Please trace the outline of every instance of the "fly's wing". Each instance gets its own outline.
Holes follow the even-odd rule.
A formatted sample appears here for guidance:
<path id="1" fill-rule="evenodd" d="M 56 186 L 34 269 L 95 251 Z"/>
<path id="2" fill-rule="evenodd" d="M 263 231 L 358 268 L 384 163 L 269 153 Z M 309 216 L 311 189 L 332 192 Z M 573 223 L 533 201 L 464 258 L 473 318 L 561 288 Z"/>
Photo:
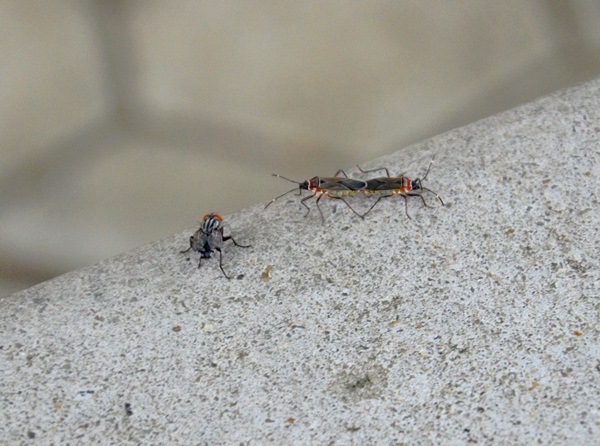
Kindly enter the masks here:
<path id="1" fill-rule="evenodd" d="M 326 177 L 320 177 L 320 188 L 322 189 L 335 191 L 338 190 L 351 191 L 360 190 L 364 189 L 368 184 L 364 181 L 348 178 Z"/>
<path id="2" fill-rule="evenodd" d="M 192 238 L 191 243 L 192 250 L 196 252 L 201 252 L 205 243 L 206 239 L 206 235 L 203 233 L 201 229 L 199 229 L 193 234 Z"/>
<path id="3" fill-rule="evenodd" d="M 215 250 L 217 248 L 221 248 L 223 244 L 223 239 L 222 228 L 218 228 L 218 229 L 213 231 L 210 235 L 206 236 L 208 245 L 209 246 L 211 250 Z"/>

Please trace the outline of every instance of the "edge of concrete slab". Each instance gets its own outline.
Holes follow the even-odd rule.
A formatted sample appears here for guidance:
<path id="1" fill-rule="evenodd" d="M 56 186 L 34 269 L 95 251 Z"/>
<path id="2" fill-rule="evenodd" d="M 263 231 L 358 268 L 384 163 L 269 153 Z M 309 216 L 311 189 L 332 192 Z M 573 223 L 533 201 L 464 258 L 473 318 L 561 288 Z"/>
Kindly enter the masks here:
<path id="1" fill-rule="evenodd" d="M 598 247 L 600 175 L 600 80 L 575 87 L 441 135 L 361 167 L 387 166 L 392 173 L 422 176 L 433 154 L 437 157 L 425 185 L 444 197 L 445 208 L 428 196 L 429 209 L 417 198 L 408 201 L 409 221 L 401 197 L 385 199 L 362 221 L 338 201 L 322 199 L 323 224 L 314 206 L 307 218 L 297 196 L 290 194 L 263 211 L 263 203 L 226 218 L 226 232 L 252 248 L 225 247 L 223 265 L 233 279 L 225 280 L 214 258 L 196 269 L 197 256 L 181 254 L 193 229 L 52 280 L 0 300 L 1 399 L 0 442 L 16 444 L 36 439 L 43 442 L 210 444 L 263 443 L 462 444 L 468 442 L 591 444 L 600 441 L 600 317 Z M 364 211 L 373 201 L 355 196 L 350 203 Z M 289 187 L 274 180 L 275 195 Z"/>

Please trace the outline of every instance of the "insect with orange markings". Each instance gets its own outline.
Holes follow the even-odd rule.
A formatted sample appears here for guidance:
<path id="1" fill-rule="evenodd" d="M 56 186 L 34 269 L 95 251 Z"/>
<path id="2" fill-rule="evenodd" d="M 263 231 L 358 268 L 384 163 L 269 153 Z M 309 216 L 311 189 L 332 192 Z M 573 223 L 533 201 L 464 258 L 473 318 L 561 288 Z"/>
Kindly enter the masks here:
<path id="1" fill-rule="evenodd" d="M 305 202 L 316 197 L 316 204 L 323 222 L 324 222 L 324 216 L 319 206 L 319 202 L 324 195 L 330 198 L 342 200 L 357 216 L 363 218 L 363 215 L 359 214 L 345 199 L 345 197 L 353 195 L 367 186 L 367 181 L 348 178 L 344 171 L 340 169 L 333 177 L 322 177 L 316 176 L 303 182 L 299 182 L 289 179 L 278 174 L 271 174 L 274 176 L 298 184 L 298 188 L 292 189 L 278 196 L 270 201 L 265 207 L 265 209 L 278 199 L 292 192 L 298 190 L 300 195 L 304 189 L 311 192 L 313 194 L 303 198 L 300 202 L 307 210 L 305 216 L 308 216 L 310 209 Z M 339 176 L 341 172 L 344 176 Z"/>
<path id="2" fill-rule="evenodd" d="M 423 178 L 416 178 L 412 180 L 407 176 L 391 177 L 389 171 L 386 167 L 368 170 L 364 170 L 358 166 L 359 170 L 364 173 L 370 173 L 382 170 L 385 170 L 387 176 L 374 178 L 370 179 L 366 181 L 367 185 L 360 191 L 366 194 L 378 196 L 378 198 L 375 202 L 362 216 L 366 216 L 379 202 L 382 199 L 397 196 L 402 196 L 405 201 L 405 212 L 408 218 L 412 219 L 408 213 L 408 197 L 420 197 L 425 207 L 430 207 L 425 200 L 423 196 L 423 192 L 428 192 L 434 195 L 444 207 L 444 202 L 438 194 L 422 185 L 422 183 L 428 175 L 435 157 L 431 159 L 427 170 Z"/>
<path id="3" fill-rule="evenodd" d="M 186 253 L 191 250 L 200 254 L 198 269 L 201 265 L 202 259 L 209 259 L 216 250 L 219 254 L 219 267 L 226 278 L 231 279 L 225 272 L 222 265 L 222 253 L 223 243 L 230 239 L 236 246 L 244 248 L 250 247 L 252 245 L 241 245 L 236 242 L 232 236 L 224 236 L 222 225 L 223 218 L 218 214 L 212 213 L 204 215 L 202 225 L 190 238 L 190 247 L 186 250 L 179 253 Z"/>

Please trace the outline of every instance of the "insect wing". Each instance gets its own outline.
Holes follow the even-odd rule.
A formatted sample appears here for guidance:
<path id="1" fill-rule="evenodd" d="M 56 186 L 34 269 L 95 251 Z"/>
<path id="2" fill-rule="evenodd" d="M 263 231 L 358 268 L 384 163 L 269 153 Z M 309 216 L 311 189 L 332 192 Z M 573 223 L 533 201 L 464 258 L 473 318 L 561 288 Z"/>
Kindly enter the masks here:
<path id="1" fill-rule="evenodd" d="M 319 184 L 320 189 L 334 191 L 345 191 L 349 190 L 351 191 L 364 189 L 368 184 L 364 181 L 346 178 L 328 177 L 320 177 Z"/>
<path id="2" fill-rule="evenodd" d="M 198 229 L 193 235 L 191 241 L 191 246 L 193 251 L 197 252 L 201 252 L 206 241 L 206 236 L 203 232 L 202 229 Z"/>
<path id="3" fill-rule="evenodd" d="M 404 185 L 404 177 L 381 177 L 368 180 L 366 189 L 369 190 L 380 191 L 401 189 Z"/>
<path id="4" fill-rule="evenodd" d="M 221 248 L 223 245 L 223 235 L 221 230 L 214 230 L 213 232 L 206 236 L 206 241 L 211 251 L 213 251 L 217 248 Z"/>
<path id="5" fill-rule="evenodd" d="M 344 186 L 347 189 L 355 191 L 359 190 L 363 190 L 368 187 L 367 186 L 367 182 L 365 181 L 353 179 L 348 178 L 348 179 L 344 178 L 339 180 L 340 184 Z"/>

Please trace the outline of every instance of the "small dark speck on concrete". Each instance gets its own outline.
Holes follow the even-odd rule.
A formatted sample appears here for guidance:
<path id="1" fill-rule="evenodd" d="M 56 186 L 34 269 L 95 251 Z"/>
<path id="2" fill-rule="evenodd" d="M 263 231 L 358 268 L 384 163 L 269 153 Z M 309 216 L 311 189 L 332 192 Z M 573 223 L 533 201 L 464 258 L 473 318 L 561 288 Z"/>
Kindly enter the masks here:
<path id="1" fill-rule="evenodd" d="M 182 330 L 181 326 L 175 326 L 171 329 L 175 332 L 180 332 Z"/>
<path id="2" fill-rule="evenodd" d="M 244 274 L 240 274 L 235 278 L 238 280 L 242 280 L 244 278 Z"/>
<path id="3" fill-rule="evenodd" d="M 348 385 L 349 390 L 355 391 L 355 390 L 364 388 L 371 385 L 373 383 L 368 375 L 366 375 L 363 377 L 358 379 L 354 382 Z"/>
<path id="4" fill-rule="evenodd" d="M 27 433 L 27 437 L 30 439 L 34 439 L 36 436 L 35 432 L 31 431 L 28 431 Z"/>
<path id="5" fill-rule="evenodd" d="M 127 416 L 132 416 L 133 414 L 132 408 L 130 403 L 125 403 L 124 406 L 125 411 Z"/>

